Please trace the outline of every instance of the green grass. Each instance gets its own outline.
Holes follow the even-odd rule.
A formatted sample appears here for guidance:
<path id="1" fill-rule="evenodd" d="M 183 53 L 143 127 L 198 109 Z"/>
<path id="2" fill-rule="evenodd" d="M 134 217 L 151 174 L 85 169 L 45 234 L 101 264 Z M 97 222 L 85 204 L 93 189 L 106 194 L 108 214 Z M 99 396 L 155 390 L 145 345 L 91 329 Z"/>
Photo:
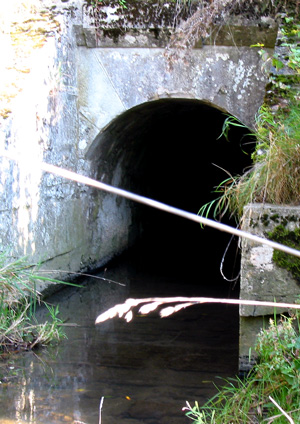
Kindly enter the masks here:
<path id="1" fill-rule="evenodd" d="M 193 420 L 195 424 L 246 424 L 267 423 L 286 424 L 288 421 L 286 417 L 271 400 L 273 398 L 294 423 L 300 423 L 300 342 L 299 331 L 295 329 L 296 317 L 287 318 L 283 316 L 278 323 L 271 319 L 269 328 L 261 331 L 258 337 L 256 348 L 259 358 L 258 362 L 245 380 L 237 379 L 227 380 L 225 386 L 200 409 L 197 401 L 193 407 L 187 402 L 185 409 L 187 416 Z"/>
<path id="2" fill-rule="evenodd" d="M 27 263 L 25 259 L 14 259 L 5 252 L 0 255 L 0 353 L 6 352 L 32 349 L 36 347 L 58 341 L 65 336 L 62 325 L 62 321 L 58 317 L 59 312 L 58 307 L 54 308 L 41 300 L 41 295 L 36 289 L 36 285 L 38 281 L 49 281 L 53 283 L 62 283 L 61 281 L 38 275 L 37 268 Z M 38 323 L 35 316 L 36 307 L 42 303 L 47 306 L 49 319 L 44 323 Z"/>

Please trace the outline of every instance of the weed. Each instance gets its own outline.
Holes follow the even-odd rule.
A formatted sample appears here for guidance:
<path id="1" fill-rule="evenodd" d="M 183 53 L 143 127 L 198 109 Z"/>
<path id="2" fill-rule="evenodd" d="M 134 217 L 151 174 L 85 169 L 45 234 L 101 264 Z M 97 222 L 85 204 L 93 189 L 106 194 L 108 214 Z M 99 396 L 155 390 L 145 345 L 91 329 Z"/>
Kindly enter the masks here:
<path id="1" fill-rule="evenodd" d="M 184 411 L 189 411 L 185 413 L 187 417 L 195 421 L 195 423 L 200 424 L 207 424 L 211 423 L 212 424 L 214 423 L 214 419 L 215 411 L 212 412 L 212 415 L 209 420 L 204 412 L 201 412 L 198 402 L 196 400 L 194 408 L 191 406 L 189 402 L 186 401 L 186 407 L 181 408 Z"/>
<path id="2" fill-rule="evenodd" d="M 59 311 L 58 307 L 52 307 L 41 301 L 40 294 L 36 289 L 36 285 L 39 280 L 65 284 L 60 281 L 43 276 L 39 276 L 36 272 L 36 267 L 30 265 L 23 259 L 14 260 L 5 252 L 0 255 L 0 351 L 4 352 L 32 349 L 35 347 L 57 341 L 65 336 L 62 327 L 62 321 L 58 318 Z M 48 310 L 49 320 L 43 324 L 38 323 L 35 317 L 36 306 L 41 303 L 44 303 Z"/>
<path id="3" fill-rule="evenodd" d="M 298 317 L 282 317 L 278 323 L 275 319 L 270 321 L 270 327 L 261 331 L 258 337 L 256 348 L 259 358 L 258 362 L 245 380 L 237 379 L 227 380 L 225 386 L 200 409 L 197 402 L 193 408 L 188 402 L 185 410 L 189 411 L 185 414 L 197 424 L 206 424 L 210 423 L 219 424 L 229 423 L 240 424 L 246 423 L 251 424 L 262 422 L 271 423 L 276 419 L 276 423 L 282 424 L 287 422 L 287 415 L 291 422 L 299 422 L 300 416 L 300 410 L 299 406 L 300 398 L 299 388 L 300 380 L 300 342 L 299 331 L 294 328 Z"/>

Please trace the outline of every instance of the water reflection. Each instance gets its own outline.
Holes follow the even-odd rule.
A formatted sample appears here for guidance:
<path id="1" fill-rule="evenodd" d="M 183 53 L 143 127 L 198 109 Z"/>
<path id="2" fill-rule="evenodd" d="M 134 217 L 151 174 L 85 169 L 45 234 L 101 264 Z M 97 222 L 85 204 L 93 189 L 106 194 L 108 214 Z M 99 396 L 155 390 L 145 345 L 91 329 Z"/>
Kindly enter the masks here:
<path id="1" fill-rule="evenodd" d="M 188 422 L 181 410 L 186 400 L 203 402 L 216 391 L 212 382 L 220 383 L 216 376 L 231 377 L 237 370 L 238 308 L 221 305 L 205 305 L 192 307 L 168 318 L 160 319 L 155 312 L 146 317 L 137 317 L 130 323 L 117 319 L 95 326 L 94 321 L 97 315 L 117 303 L 122 302 L 128 297 L 162 296 L 198 294 L 190 277 L 182 287 L 182 274 L 178 280 L 178 275 L 149 268 L 147 275 L 143 266 L 125 256 L 108 269 L 104 277 L 126 284 L 122 286 L 97 280 L 86 282 L 83 289 L 66 289 L 51 298 L 53 304 L 59 302 L 62 318 L 68 322 L 77 324 L 66 328 L 68 339 L 53 348 L 23 354 L 11 359 L 10 366 L 14 367 L 15 377 L 0 386 L 0 423 L 54 424 L 80 421 L 87 424 L 97 424 L 100 398 L 104 396 L 102 415 L 102 424 L 124 423 L 173 424 Z M 219 296 L 221 287 L 215 286 Z"/>

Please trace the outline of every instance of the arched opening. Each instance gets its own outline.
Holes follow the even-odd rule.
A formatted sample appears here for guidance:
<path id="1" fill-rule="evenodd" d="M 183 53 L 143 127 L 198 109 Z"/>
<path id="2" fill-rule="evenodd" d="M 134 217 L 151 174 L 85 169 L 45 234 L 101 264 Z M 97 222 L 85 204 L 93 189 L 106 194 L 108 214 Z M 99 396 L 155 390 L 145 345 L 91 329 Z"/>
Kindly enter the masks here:
<path id="1" fill-rule="evenodd" d="M 251 163 L 251 152 L 255 144 L 247 128 L 231 127 L 228 141 L 221 135 L 224 122 L 227 117 L 225 112 L 203 101 L 176 98 L 158 100 L 140 105 L 125 112 L 110 123 L 98 136 L 93 147 L 89 153 L 98 171 L 98 179 L 191 212 L 197 213 L 201 206 L 217 196 L 213 191 L 219 183 L 231 175 L 241 174 Z M 226 247 L 230 240 L 230 235 L 207 228 L 202 229 L 197 224 L 135 203 L 131 206 L 134 232 L 138 239 L 135 255 L 139 257 L 138 264 L 169 275 L 173 273 L 182 280 L 181 294 L 192 295 L 212 294 L 212 290 L 220 290 L 220 285 L 227 291 L 234 285 L 224 281 L 220 273 L 220 264 Z M 236 243 L 232 243 L 225 261 L 224 273 L 230 278 L 239 272 L 239 260 Z M 234 221 L 228 217 L 226 222 L 235 226 Z"/>

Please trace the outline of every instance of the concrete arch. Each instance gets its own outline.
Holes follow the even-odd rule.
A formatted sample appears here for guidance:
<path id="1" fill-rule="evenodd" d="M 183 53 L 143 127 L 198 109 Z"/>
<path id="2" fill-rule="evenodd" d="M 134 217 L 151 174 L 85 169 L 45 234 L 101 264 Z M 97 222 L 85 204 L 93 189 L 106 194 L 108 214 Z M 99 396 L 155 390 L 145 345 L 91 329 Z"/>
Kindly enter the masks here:
<path id="1" fill-rule="evenodd" d="M 230 141 L 226 141 L 221 135 L 223 123 L 227 116 L 220 108 L 199 100 L 183 98 L 166 98 L 141 104 L 121 114 L 100 132 L 88 154 L 98 179 L 107 183 L 118 186 L 192 212 L 197 213 L 200 207 L 215 196 L 212 192 L 215 186 L 228 177 L 227 171 L 233 175 L 241 173 L 252 162 L 249 154 L 254 147 L 253 140 L 246 136 L 248 129 L 235 127 L 230 130 Z M 186 269 L 187 262 L 191 270 L 197 262 L 199 266 L 210 263 L 212 255 L 219 261 L 229 239 L 208 229 L 204 231 L 193 223 L 184 222 L 178 218 L 101 193 L 101 207 L 98 211 L 99 221 L 107 223 L 102 235 L 107 234 L 101 243 L 111 250 L 105 253 L 111 256 L 120 252 L 135 242 L 141 237 L 145 237 L 146 243 L 155 254 L 156 259 L 161 256 L 181 264 Z"/>
<path id="2" fill-rule="evenodd" d="M 163 48 L 93 48 L 79 47 L 77 60 L 78 78 L 78 107 L 80 119 L 80 140 L 85 140 L 87 148 L 91 146 L 98 133 L 108 125 L 118 115 L 147 102 L 164 98 L 181 98 L 186 97 L 201 100 L 205 100 L 237 117 L 249 126 L 253 124 L 254 117 L 263 100 L 267 78 L 261 66 L 261 59 L 255 50 L 248 47 L 213 46 L 207 45 L 200 49 L 195 49 L 191 51 L 186 61 L 177 61 L 172 64 L 172 70 Z"/>

